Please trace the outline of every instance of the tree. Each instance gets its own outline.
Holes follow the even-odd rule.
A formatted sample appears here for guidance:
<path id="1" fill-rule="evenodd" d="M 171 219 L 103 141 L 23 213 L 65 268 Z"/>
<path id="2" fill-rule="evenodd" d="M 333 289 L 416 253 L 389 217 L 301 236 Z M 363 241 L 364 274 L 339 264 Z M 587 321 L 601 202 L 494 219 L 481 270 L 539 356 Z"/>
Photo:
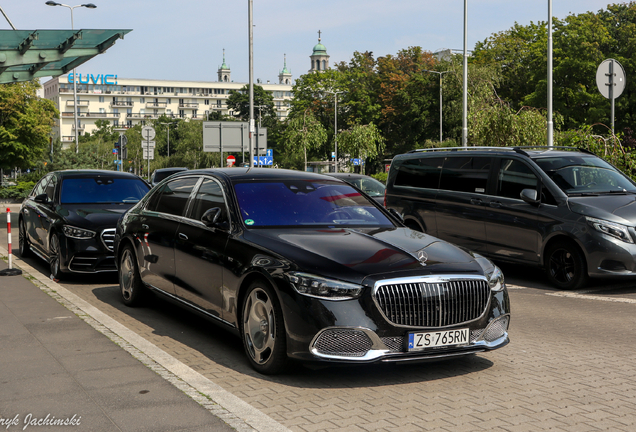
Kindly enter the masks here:
<path id="1" fill-rule="evenodd" d="M 357 157 L 365 159 L 374 159 L 384 154 L 384 140 L 378 128 L 372 123 L 368 125 L 355 125 L 350 129 L 341 132 L 338 136 L 338 142 L 339 154 L 349 154 L 353 157 Z"/>
<path id="2" fill-rule="evenodd" d="M 304 113 L 300 114 L 295 114 L 288 119 L 282 142 L 282 165 L 290 168 L 292 167 L 297 168 L 302 165 L 300 155 L 304 155 L 304 166 L 306 172 L 307 166 L 307 151 L 310 150 L 310 155 L 322 148 L 327 140 L 327 134 L 323 126 L 315 117 L 313 113 L 310 109 L 306 109 Z"/>
<path id="3" fill-rule="evenodd" d="M 269 92 L 264 90 L 262 86 L 253 85 L 254 97 L 254 116 L 258 121 L 259 113 L 259 109 L 255 107 L 261 106 L 260 113 L 261 121 L 266 118 L 268 122 L 275 117 L 273 95 Z M 234 116 L 244 121 L 249 120 L 249 85 L 245 85 L 240 91 L 231 90 L 227 102 L 228 108 L 233 111 Z"/>
<path id="4" fill-rule="evenodd" d="M 0 168 L 7 169 L 17 168 L 27 169 L 37 160 L 43 158 L 50 148 L 51 129 L 54 124 L 54 120 L 59 114 L 52 101 L 36 97 L 36 91 L 40 86 L 37 80 L 19 83 L 5 84 L 0 84 Z"/>

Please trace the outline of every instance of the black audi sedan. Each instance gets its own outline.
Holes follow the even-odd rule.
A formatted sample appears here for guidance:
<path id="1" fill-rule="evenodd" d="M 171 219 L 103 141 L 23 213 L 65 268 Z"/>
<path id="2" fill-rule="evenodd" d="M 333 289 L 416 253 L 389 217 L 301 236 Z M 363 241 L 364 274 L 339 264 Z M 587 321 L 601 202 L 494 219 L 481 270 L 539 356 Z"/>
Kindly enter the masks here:
<path id="1" fill-rule="evenodd" d="M 509 299 L 501 271 L 486 259 L 428 235 L 405 228 L 398 217 L 342 180 L 319 174 L 267 168 L 192 170 L 177 174 L 159 184 L 120 219 L 114 239 L 122 303 L 131 306 L 138 304 L 149 290 L 205 316 L 241 337 L 251 367 L 265 375 L 282 372 L 289 358 L 306 362 L 368 363 L 375 362 L 405 362 L 465 355 L 499 348 L 507 344 L 510 313 Z"/>
<path id="2" fill-rule="evenodd" d="M 52 278 L 59 279 L 69 272 L 79 273 L 116 272 L 113 249 L 115 226 L 120 216 L 149 191 L 151 187 L 143 180 L 134 174 L 104 170 L 66 170 L 48 173 L 36 185 L 21 207 L 18 220 L 19 228 L 19 250 L 22 257 L 28 256 L 32 253 L 49 262 Z"/>

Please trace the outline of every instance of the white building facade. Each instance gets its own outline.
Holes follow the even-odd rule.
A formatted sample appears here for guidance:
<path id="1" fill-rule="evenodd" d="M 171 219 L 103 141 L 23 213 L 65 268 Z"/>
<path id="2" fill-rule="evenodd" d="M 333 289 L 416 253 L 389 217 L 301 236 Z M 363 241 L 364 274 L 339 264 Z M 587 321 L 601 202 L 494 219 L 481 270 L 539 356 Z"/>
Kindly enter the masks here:
<path id="1" fill-rule="evenodd" d="M 219 68 L 219 82 L 191 81 L 177 81 L 121 78 L 113 74 L 78 74 L 77 89 L 78 132 L 82 134 L 91 133 L 98 128 L 94 123 L 98 120 L 108 120 L 110 124 L 120 128 L 129 128 L 164 115 L 171 118 L 181 118 L 191 120 L 207 120 L 207 115 L 217 111 L 224 115 L 232 114 L 226 104 L 231 90 L 241 90 L 246 84 L 220 80 L 229 78 L 229 69 L 225 63 Z M 53 101 L 61 113 L 53 130 L 54 138 L 59 137 L 64 148 L 73 147 L 75 139 L 74 120 L 73 74 L 69 73 L 50 80 L 43 84 L 43 97 Z M 280 119 L 285 119 L 289 110 L 292 97 L 291 74 L 285 69 L 284 79 L 280 77 L 278 84 L 256 83 L 273 95 L 275 112 Z"/>

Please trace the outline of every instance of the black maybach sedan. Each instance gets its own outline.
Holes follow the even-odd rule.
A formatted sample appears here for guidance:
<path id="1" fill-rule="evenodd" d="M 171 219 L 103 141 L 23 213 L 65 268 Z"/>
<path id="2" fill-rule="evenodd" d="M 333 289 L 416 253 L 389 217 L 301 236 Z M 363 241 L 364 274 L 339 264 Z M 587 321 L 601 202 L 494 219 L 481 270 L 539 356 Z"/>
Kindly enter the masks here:
<path id="1" fill-rule="evenodd" d="M 120 219 L 114 239 L 121 295 L 125 305 L 136 306 L 149 289 L 162 296 L 202 314 L 241 337 L 249 361 L 254 369 L 267 375 L 282 372 L 288 359 L 347 363 L 402 362 L 458 356 L 500 348 L 508 343 L 509 299 L 501 271 L 488 260 L 433 237 L 405 228 L 398 217 L 342 180 L 322 175 L 289 170 L 232 168 L 181 172 L 162 182 Z"/>
<path id="2" fill-rule="evenodd" d="M 113 245 L 116 223 L 123 213 L 140 200 L 150 189 L 149 185 L 139 177 L 133 174 L 104 170 L 66 170 L 48 173 L 36 185 L 21 207 L 19 214 L 19 248 L 21 256 L 25 257 L 32 253 L 49 262 L 52 278 L 59 279 L 69 272 L 78 273 L 113 272 L 117 270 L 114 261 Z"/>

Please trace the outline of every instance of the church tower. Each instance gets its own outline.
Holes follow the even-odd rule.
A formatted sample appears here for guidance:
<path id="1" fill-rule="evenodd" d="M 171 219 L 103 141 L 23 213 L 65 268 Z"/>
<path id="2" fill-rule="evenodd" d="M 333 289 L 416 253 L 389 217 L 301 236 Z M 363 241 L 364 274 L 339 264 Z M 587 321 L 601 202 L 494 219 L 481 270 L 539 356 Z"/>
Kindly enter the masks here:
<path id="1" fill-rule="evenodd" d="M 221 82 L 231 82 L 231 73 L 230 69 L 227 65 L 225 59 L 225 51 L 223 48 L 223 64 L 219 67 L 218 72 L 218 81 Z"/>
<path id="2" fill-rule="evenodd" d="M 292 76 L 291 72 L 287 69 L 286 62 L 286 53 L 284 56 L 284 66 L 283 70 L 279 73 L 279 84 L 290 85 L 291 85 Z"/>
<path id="3" fill-rule="evenodd" d="M 325 70 L 329 68 L 329 57 L 330 57 L 327 53 L 326 48 L 321 42 L 321 30 L 318 31 L 319 36 L 318 40 L 318 44 L 314 46 L 312 55 L 310 56 L 311 62 L 311 68 L 308 72 L 319 72 Z"/>

